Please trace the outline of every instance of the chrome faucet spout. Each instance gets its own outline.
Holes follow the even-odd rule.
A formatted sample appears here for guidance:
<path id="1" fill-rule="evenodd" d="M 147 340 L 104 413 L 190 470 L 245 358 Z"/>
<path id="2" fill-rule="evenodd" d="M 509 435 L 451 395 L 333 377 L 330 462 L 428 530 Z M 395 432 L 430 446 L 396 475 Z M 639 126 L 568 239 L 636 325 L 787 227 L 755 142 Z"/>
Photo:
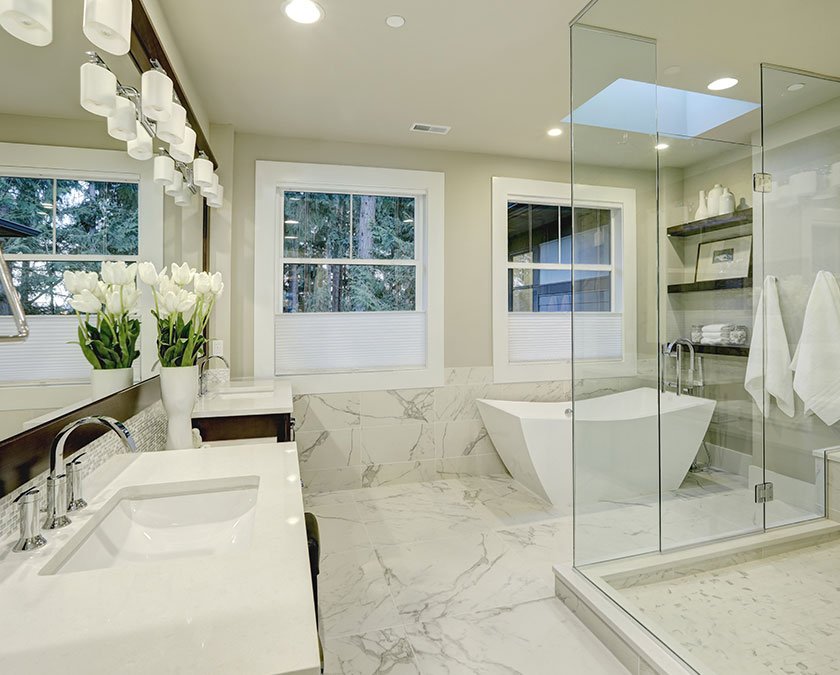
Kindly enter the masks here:
<path id="1" fill-rule="evenodd" d="M 113 430 L 121 439 L 126 448 L 131 452 L 137 452 L 138 448 L 128 429 L 119 421 L 110 417 L 102 416 L 88 416 L 75 421 L 66 426 L 54 439 L 50 453 L 50 472 L 47 482 L 47 515 L 44 524 L 44 529 L 54 529 L 65 526 L 71 522 L 66 515 L 68 505 L 67 490 L 67 476 L 64 472 L 64 451 L 67 440 L 72 433 L 81 426 L 92 425 L 101 425 Z"/>

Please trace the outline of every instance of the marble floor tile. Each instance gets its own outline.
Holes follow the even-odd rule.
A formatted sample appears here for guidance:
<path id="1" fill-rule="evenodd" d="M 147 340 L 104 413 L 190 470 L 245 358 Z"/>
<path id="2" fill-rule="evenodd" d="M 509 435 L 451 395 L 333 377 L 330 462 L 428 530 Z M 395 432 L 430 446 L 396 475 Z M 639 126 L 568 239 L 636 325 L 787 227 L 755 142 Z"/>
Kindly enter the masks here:
<path id="1" fill-rule="evenodd" d="M 413 650 L 402 627 L 395 628 L 325 640 L 325 675 L 419 675 L 420 671 L 415 661 Z"/>
<path id="2" fill-rule="evenodd" d="M 499 530 L 495 531 L 503 542 L 521 557 L 524 565 L 523 572 L 532 575 L 536 578 L 543 578 L 553 584 L 553 566 L 559 563 L 568 563 L 572 561 L 572 521 L 570 516 L 560 519 Z"/>
<path id="3" fill-rule="evenodd" d="M 327 637 L 356 634 L 392 627 L 402 623 L 393 601 L 385 575 L 385 570 L 376 552 L 372 548 L 322 554 L 319 579 L 319 601 L 324 630 Z"/>
<path id="4" fill-rule="evenodd" d="M 479 504 L 491 514 L 493 522 L 498 526 L 508 526 L 543 521 L 550 518 L 556 518 L 561 515 L 552 505 L 531 492 L 508 476 L 485 476 L 460 479 L 464 487 L 464 499 L 470 503 Z"/>
<path id="5" fill-rule="evenodd" d="M 316 516 L 318 523 L 322 550 L 322 554 L 336 553 L 356 549 L 371 549 L 371 543 L 364 525 L 358 513 L 358 509 L 355 503 L 351 502 L 313 505 L 306 509 Z"/>
<path id="6" fill-rule="evenodd" d="M 396 546 L 377 546 L 377 552 L 385 571 L 395 603 L 406 620 L 433 620 L 445 616 L 554 596 L 554 583 L 547 576 L 535 575 L 515 549 L 507 545 L 495 532 L 478 532 L 472 534 Z"/>
<path id="7" fill-rule="evenodd" d="M 424 675 L 459 675 L 469 673 L 485 675 L 556 675 L 561 673 L 603 675 L 628 673 L 601 642 L 581 624 L 556 597 L 543 600 L 489 610 L 407 626 L 406 631 Z"/>

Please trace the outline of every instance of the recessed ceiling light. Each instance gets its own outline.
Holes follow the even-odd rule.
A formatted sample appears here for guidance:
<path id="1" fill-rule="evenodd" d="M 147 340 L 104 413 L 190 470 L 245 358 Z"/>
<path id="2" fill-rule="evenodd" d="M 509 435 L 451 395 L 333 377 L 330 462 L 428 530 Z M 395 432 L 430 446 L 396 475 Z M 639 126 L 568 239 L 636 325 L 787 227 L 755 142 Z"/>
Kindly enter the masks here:
<path id="1" fill-rule="evenodd" d="M 673 65 L 664 69 L 664 74 L 669 76 L 679 74 L 681 71 L 681 67 L 677 65 Z"/>
<path id="2" fill-rule="evenodd" d="M 662 142 L 664 143 L 659 143 L 654 146 L 655 150 L 659 151 L 667 149 L 670 147 L 669 144 Z"/>
<path id="3" fill-rule="evenodd" d="M 798 91 L 804 88 L 806 84 L 802 83 L 795 83 L 793 84 L 792 84 L 787 87 L 787 91 L 793 92 Z"/>
<path id="4" fill-rule="evenodd" d="M 289 0 L 284 7 L 284 11 L 287 17 L 298 23 L 307 24 L 315 23 L 324 18 L 324 11 L 322 7 L 312 0 Z"/>
<path id="5" fill-rule="evenodd" d="M 733 87 L 739 83 L 738 79 L 731 77 L 725 77 L 714 80 L 706 86 L 709 90 L 716 91 L 725 90 Z"/>
<path id="6" fill-rule="evenodd" d="M 405 18 L 399 15 L 393 15 L 386 18 L 386 23 L 389 27 L 394 28 L 400 28 L 404 26 L 406 22 Z"/>
<path id="7" fill-rule="evenodd" d="M 547 134 L 552 137 L 556 137 L 561 136 L 563 132 L 561 128 L 555 128 L 548 129 Z"/>

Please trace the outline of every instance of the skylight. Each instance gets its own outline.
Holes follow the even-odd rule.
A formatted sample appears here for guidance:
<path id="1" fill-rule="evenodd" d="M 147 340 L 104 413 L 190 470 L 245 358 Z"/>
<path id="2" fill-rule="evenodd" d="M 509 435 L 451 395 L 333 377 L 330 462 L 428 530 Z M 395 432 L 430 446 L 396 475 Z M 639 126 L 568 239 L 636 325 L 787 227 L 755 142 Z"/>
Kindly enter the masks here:
<path id="1" fill-rule="evenodd" d="M 669 134 L 691 137 L 695 137 L 759 108 L 759 104 L 705 93 L 700 93 L 656 85 L 651 83 L 619 78 L 574 110 L 574 123 L 579 124 L 647 134 Z M 571 115 L 562 121 L 571 122 Z"/>

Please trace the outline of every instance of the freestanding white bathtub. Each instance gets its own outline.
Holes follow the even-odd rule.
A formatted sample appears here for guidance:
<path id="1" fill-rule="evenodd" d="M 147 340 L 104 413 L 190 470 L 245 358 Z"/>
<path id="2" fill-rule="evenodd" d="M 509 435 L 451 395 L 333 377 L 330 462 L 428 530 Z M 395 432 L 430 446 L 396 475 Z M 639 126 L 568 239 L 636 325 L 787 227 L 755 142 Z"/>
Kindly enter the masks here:
<path id="1" fill-rule="evenodd" d="M 575 488 L 578 507 L 605 501 L 655 495 L 661 486 L 664 491 L 677 489 L 687 475 L 709 425 L 716 401 L 686 395 L 678 396 L 671 392 L 662 395 L 654 388 L 639 389 L 578 401 L 575 406 L 574 473 L 577 477 Z M 564 513 L 571 513 L 573 496 L 572 402 L 517 402 L 480 399 L 477 403 L 482 419 L 499 454 L 513 478 L 552 503 Z M 661 418 L 661 463 L 659 437 Z"/>

